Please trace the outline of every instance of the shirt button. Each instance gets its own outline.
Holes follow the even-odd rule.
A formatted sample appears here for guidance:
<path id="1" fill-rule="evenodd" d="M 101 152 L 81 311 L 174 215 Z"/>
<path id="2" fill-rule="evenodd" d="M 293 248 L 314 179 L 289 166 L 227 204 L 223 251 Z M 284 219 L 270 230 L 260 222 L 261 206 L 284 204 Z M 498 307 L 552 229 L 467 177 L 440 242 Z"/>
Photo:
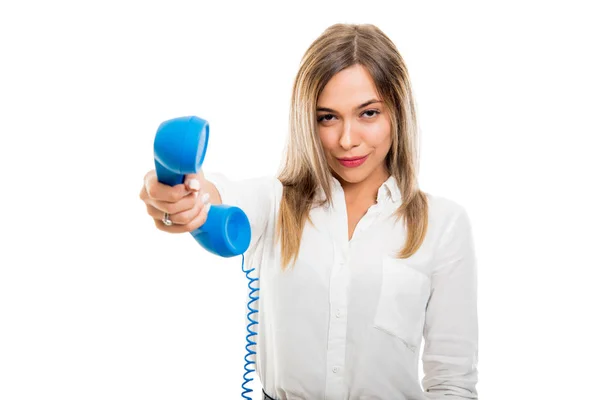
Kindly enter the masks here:
<path id="1" fill-rule="evenodd" d="M 336 366 L 332 368 L 332 370 L 335 374 L 336 373 L 339 371 L 339 367 Z"/>
<path id="2" fill-rule="evenodd" d="M 341 315 L 341 313 L 339 309 L 335 312 L 337 313 L 335 314 L 338 319 Z"/>

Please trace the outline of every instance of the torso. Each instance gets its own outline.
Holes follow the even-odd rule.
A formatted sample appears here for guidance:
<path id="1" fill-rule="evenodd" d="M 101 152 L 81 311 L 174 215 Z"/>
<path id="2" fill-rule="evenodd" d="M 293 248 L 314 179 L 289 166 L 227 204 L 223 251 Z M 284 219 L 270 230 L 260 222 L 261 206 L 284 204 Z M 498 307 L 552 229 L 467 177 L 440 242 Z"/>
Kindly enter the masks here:
<path id="1" fill-rule="evenodd" d="M 372 205 L 364 206 L 365 205 L 357 206 L 351 206 L 347 204 L 348 233 L 348 241 L 351 240 L 355 229 L 357 225 L 360 220 L 366 213 L 371 206 Z"/>
<path id="2" fill-rule="evenodd" d="M 366 214 L 370 207 L 374 205 L 377 201 L 375 197 L 371 198 L 364 196 L 348 195 L 348 193 L 344 191 L 344 195 L 346 204 L 348 228 L 348 242 L 352 239 L 355 229 L 362 217 Z"/>

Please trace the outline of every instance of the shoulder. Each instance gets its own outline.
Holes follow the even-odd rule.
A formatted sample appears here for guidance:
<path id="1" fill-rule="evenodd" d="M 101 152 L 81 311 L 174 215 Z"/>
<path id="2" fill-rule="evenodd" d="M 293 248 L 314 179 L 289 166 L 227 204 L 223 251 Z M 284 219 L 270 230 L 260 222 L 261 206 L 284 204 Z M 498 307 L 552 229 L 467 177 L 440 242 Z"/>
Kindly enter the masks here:
<path id="1" fill-rule="evenodd" d="M 467 212 L 464 205 L 453 199 L 436 194 L 426 193 L 428 200 L 429 209 L 428 211 L 430 220 L 436 221 L 445 225 L 459 217 L 462 214 L 466 214 Z"/>
<path id="2" fill-rule="evenodd" d="M 440 195 L 427 193 L 428 203 L 429 207 L 428 212 L 428 224 L 433 233 L 436 238 L 440 239 L 444 236 L 448 236 L 460 231 L 464 232 L 470 229 L 470 218 L 465 206 L 461 203 L 453 199 Z"/>
<path id="3" fill-rule="evenodd" d="M 427 194 L 429 201 L 429 229 L 431 229 L 435 241 L 436 255 L 438 259 L 449 259 L 461 257 L 473 247 L 472 230 L 470 218 L 464 205 L 457 201 L 444 196 Z"/>

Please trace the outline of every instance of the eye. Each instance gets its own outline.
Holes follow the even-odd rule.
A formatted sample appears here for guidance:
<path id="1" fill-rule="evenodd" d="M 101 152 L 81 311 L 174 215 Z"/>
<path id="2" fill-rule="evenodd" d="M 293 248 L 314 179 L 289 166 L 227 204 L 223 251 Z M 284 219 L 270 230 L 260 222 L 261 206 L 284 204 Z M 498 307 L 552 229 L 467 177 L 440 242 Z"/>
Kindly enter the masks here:
<path id="1" fill-rule="evenodd" d="M 318 123 L 319 122 L 322 122 L 323 120 L 330 121 L 329 117 L 335 117 L 331 114 L 326 114 L 317 118 Z"/>
<path id="2" fill-rule="evenodd" d="M 380 114 L 380 111 L 375 109 L 370 109 L 372 110 L 366 110 L 360 115 L 364 115 L 368 113 L 370 114 L 366 116 L 369 118 L 367 119 L 372 119 L 378 114 Z M 332 114 L 325 114 L 323 115 L 322 115 L 317 118 L 317 122 L 330 121 L 333 119 L 331 118 L 337 118 Z"/>
<path id="3" fill-rule="evenodd" d="M 371 110 L 367 110 L 363 112 L 363 114 L 370 113 L 374 113 L 368 117 L 370 118 L 374 118 L 376 116 L 374 115 L 380 114 L 380 111 L 372 109 Z"/>

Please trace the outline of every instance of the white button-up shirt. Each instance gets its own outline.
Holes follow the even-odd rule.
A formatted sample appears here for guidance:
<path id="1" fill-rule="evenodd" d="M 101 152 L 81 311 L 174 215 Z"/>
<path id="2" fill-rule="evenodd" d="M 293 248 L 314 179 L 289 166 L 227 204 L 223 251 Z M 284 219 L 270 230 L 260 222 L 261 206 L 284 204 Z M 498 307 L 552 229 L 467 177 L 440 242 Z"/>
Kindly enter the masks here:
<path id="1" fill-rule="evenodd" d="M 444 197 L 427 194 L 429 205 L 428 229 L 423 243 L 417 252 L 407 259 L 395 259 L 393 254 L 402 248 L 406 235 L 402 220 L 395 224 L 392 214 L 403 202 L 395 178 L 391 177 L 378 189 L 377 201 L 360 220 L 350 241 L 344 192 L 338 180 L 333 178 L 333 206 L 313 207 L 310 213 L 314 226 L 307 222 L 304 228 L 298 260 L 295 266 L 285 271 L 281 269 L 279 244 L 275 242 L 275 228 L 283 187 L 275 176 L 233 181 L 218 173 L 206 173 L 205 177 L 217 186 L 224 204 L 238 206 L 247 214 L 253 231 L 250 246 L 245 255 L 245 268 L 256 268 L 260 285 L 258 310 L 256 370 L 265 392 L 275 399 L 347 400 L 374 399 L 391 400 L 450 399 L 476 399 L 478 340 L 476 260 L 470 222 L 463 206 Z M 419 383 L 418 362 L 423 337 L 424 343 L 422 356 L 424 379 Z M 318 198 L 324 198 L 322 189 Z"/>

